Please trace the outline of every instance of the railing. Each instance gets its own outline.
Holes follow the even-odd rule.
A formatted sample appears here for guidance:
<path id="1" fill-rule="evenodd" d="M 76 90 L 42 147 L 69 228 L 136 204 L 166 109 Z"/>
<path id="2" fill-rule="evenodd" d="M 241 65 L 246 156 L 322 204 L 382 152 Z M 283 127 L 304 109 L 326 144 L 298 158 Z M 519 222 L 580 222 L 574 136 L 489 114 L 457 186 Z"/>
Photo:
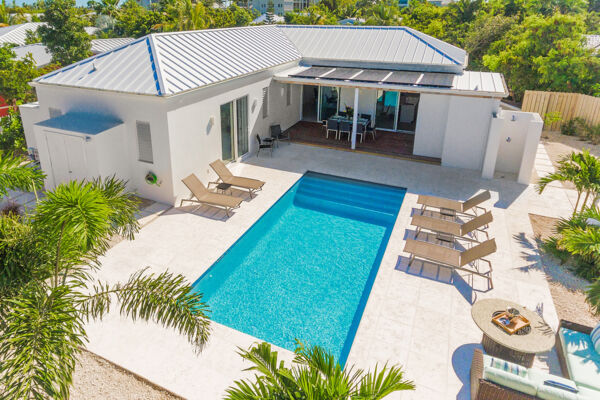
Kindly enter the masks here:
<path id="1" fill-rule="evenodd" d="M 526 90 L 522 106 L 522 111 L 537 112 L 543 118 L 549 113 L 560 113 L 560 120 L 544 125 L 544 130 L 559 130 L 563 122 L 565 122 L 577 117 L 584 119 L 589 125 L 596 125 L 600 124 L 600 97 L 595 97 L 587 95 L 575 93 L 570 93 L 535 91 Z"/>

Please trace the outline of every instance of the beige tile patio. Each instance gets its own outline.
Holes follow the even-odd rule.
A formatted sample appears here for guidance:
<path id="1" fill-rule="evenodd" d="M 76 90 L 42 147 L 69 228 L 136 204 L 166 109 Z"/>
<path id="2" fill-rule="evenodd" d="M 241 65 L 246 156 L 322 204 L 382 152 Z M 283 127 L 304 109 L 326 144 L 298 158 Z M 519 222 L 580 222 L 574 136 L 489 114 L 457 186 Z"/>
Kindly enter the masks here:
<path id="1" fill-rule="evenodd" d="M 386 360 L 403 364 L 407 377 L 416 380 L 416 392 L 395 394 L 391 399 L 467 399 L 469 395 L 468 371 L 473 349 L 479 346 L 481 334 L 470 318 L 471 304 L 479 298 L 500 297 L 516 301 L 542 312 L 548 323 L 555 328 L 558 321 L 545 279 L 537 264 L 537 253 L 527 245 L 532 234 L 527 213 L 532 211 L 549 216 L 565 216 L 572 210 L 572 195 L 563 189 L 550 187 L 540 197 L 533 188 L 505 179 L 482 180 L 477 172 L 436 166 L 394 159 L 292 144 L 282 146 L 270 157 L 249 159 L 232 167 L 235 172 L 267 181 L 265 188 L 255 199 L 247 202 L 228 219 L 208 207 L 192 213 L 190 208 L 169 210 L 144 227 L 134 241 L 120 243 L 106 254 L 99 277 L 112 282 L 124 279 L 143 265 L 156 272 L 168 269 L 194 281 L 234 243 L 305 171 L 309 170 L 406 187 L 408 191 L 393 231 L 350 353 L 348 362 L 367 368 Z M 209 343 L 202 353 L 195 355 L 185 340 L 173 332 L 151 324 L 133 323 L 113 313 L 102 322 L 89 324 L 89 349 L 189 399 L 218 399 L 234 380 L 249 375 L 241 370 L 247 366 L 236 353 L 238 346 L 247 347 L 257 339 L 216 323 Z M 485 206 L 492 207 L 495 221 L 490 227 L 490 235 L 496 238 L 499 252 L 490 257 L 494 267 L 494 290 L 488 290 L 485 280 L 429 266 L 406 269 L 406 256 L 403 252 L 405 229 L 409 228 L 411 208 L 416 207 L 416 194 L 425 193 L 464 199 L 483 189 L 490 189 L 493 197 Z M 537 358 L 536 364 L 551 370 L 556 368 L 556 359 L 546 355 Z M 290 360 L 291 352 L 281 349 L 280 353 Z"/>

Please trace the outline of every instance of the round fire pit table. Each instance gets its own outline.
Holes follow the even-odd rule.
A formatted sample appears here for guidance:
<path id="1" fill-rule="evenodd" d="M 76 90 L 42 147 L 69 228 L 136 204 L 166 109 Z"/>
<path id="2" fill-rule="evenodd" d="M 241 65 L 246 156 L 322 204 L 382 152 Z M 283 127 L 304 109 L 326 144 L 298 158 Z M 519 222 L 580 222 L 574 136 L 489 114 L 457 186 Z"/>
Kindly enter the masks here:
<path id="1" fill-rule="evenodd" d="M 483 333 L 482 344 L 486 352 L 490 355 L 528 367 L 532 366 L 535 354 L 549 351 L 555 345 L 555 335 L 551 327 L 547 325 L 539 315 L 514 302 L 500 299 L 486 299 L 476 302 L 472 307 L 472 318 Z M 526 334 L 509 334 L 491 320 L 495 312 L 506 311 L 509 307 L 517 309 L 521 315 L 529 320 L 531 329 Z"/>

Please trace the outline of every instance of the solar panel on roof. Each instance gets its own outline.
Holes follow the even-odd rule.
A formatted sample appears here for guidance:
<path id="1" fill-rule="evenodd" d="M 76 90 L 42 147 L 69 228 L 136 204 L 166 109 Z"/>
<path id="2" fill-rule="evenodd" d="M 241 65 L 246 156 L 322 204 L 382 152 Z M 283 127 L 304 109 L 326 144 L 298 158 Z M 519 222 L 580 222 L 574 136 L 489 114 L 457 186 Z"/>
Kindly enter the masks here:
<path id="1" fill-rule="evenodd" d="M 364 70 L 362 73 L 352 80 L 356 81 L 371 82 L 379 82 L 388 75 L 392 71 L 380 70 Z"/>
<path id="2" fill-rule="evenodd" d="M 361 74 L 362 74 L 362 69 L 358 68 L 336 68 L 334 71 L 326 75 L 324 78 L 329 79 L 337 79 L 344 80 L 349 79 L 354 76 L 361 71 L 361 73 L 352 80 L 359 79 Z"/>
<path id="3" fill-rule="evenodd" d="M 433 73 L 424 73 L 422 78 L 417 85 L 424 86 L 448 87 L 452 87 L 455 74 Z"/>
<path id="4" fill-rule="evenodd" d="M 404 84 L 415 85 L 419 80 L 422 74 L 421 72 L 409 71 L 395 71 L 391 76 L 386 79 L 385 83 L 396 84 Z"/>
<path id="5" fill-rule="evenodd" d="M 310 67 L 310 68 L 301 72 L 295 74 L 289 75 L 293 77 L 312 78 L 316 78 L 320 76 L 333 69 L 332 67 Z"/>

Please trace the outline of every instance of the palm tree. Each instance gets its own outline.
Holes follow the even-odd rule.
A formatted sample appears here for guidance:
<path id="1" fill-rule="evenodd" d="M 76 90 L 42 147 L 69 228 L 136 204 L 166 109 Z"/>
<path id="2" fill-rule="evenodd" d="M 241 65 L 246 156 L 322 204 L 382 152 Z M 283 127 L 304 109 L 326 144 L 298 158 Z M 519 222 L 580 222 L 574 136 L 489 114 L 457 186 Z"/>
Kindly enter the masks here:
<path id="1" fill-rule="evenodd" d="M 397 6 L 384 3 L 385 2 L 379 2 L 371 7 L 367 13 L 368 17 L 365 22 L 366 25 L 385 26 L 392 26 L 399 25 L 401 20 L 399 16 L 399 10 Z"/>
<path id="2" fill-rule="evenodd" d="M 0 151 L 0 198 L 7 196 L 9 190 L 19 190 L 28 191 L 41 188 L 43 185 L 44 176 L 39 169 L 35 168 L 32 162 L 27 161 L 21 158 Z"/>
<path id="3" fill-rule="evenodd" d="M 257 371 L 255 382 L 247 380 L 235 381 L 234 386 L 227 389 L 226 399 L 233 400 L 275 399 L 282 400 L 309 399 L 337 399 L 341 400 L 364 399 L 379 400 L 393 392 L 403 390 L 414 390 L 414 383 L 403 379 L 401 368 L 395 366 L 389 367 L 385 366 L 379 371 L 376 366 L 374 372 L 366 373 L 362 370 L 352 368 L 343 368 L 335 362 L 334 357 L 317 346 L 307 349 L 298 341 L 293 366 L 286 367 L 283 361 L 279 361 L 277 352 L 272 351 L 270 344 L 264 342 L 251 347 L 248 351 L 240 349 L 240 356 L 254 364 L 246 370 Z"/>
<path id="4" fill-rule="evenodd" d="M 567 182 L 571 182 L 575 187 L 577 191 L 577 198 L 573 214 L 577 213 L 582 194 L 585 192 L 585 197 L 581 209 L 582 210 L 587 206 L 587 202 L 591 195 L 598 195 L 600 187 L 600 159 L 590 154 L 588 149 L 584 149 L 581 153 L 573 152 L 560 160 L 558 169 L 553 173 L 547 175 L 539 180 L 537 186 L 537 191 L 541 194 L 548 184 L 554 181 Z"/>
<path id="5" fill-rule="evenodd" d="M 136 272 L 124 283 L 108 283 L 97 281 L 92 273 L 100 267 L 99 258 L 109 248 L 110 240 L 116 234 L 132 239 L 139 227 L 135 217 L 137 202 L 126 190 L 125 183 L 113 178 L 88 182 L 72 182 L 58 186 L 36 205 L 35 212 L 20 219 L 9 215 L 0 216 L 0 360 L 0 391 L 2 399 L 67 399 L 77 356 L 86 341 L 85 322 L 91 319 L 100 319 L 118 304 L 120 313 L 133 319 L 152 321 L 174 329 L 186 337 L 195 349 L 201 349 L 208 339 L 210 322 L 206 315 L 209 308 L 202 302 L 202 295 L 194 292 L 184 277 L 166 272 L 156 275 L 143 270 Z M 41 172 L 32 172 L 32 166 L 21 164 L 8 156 L 0 161 L 1 191 L 11 187 L 30 188 L 30 178 L 40 186 Z"/>
<path id="6" fill-rule="evenodd" d="M 586 300 L 590 305 L 593 311 L 596 315 L 600 315 L 600 278 L 598 278 L 588 287 Z"/>

